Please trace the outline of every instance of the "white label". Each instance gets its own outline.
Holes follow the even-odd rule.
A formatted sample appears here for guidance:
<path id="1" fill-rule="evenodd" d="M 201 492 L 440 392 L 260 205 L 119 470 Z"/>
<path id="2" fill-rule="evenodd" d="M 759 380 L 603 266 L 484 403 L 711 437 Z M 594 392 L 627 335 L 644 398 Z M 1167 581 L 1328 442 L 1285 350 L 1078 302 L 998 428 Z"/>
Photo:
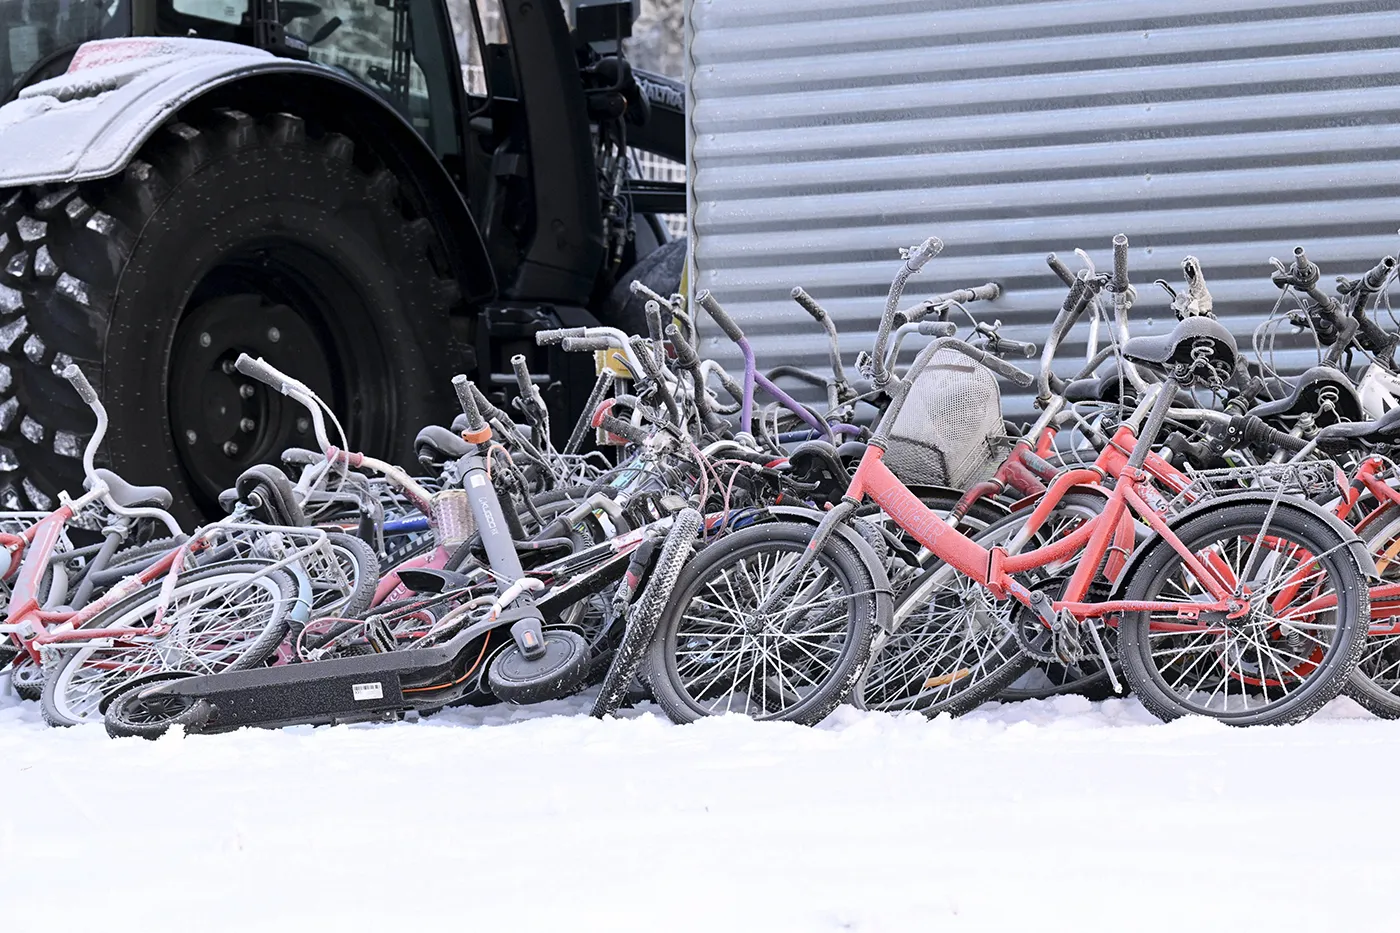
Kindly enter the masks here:
<path id="1" fill-rule="evenodd" d="M 353 696 L 356 701 L 363 701 L 379 699 L 383 699 L 383 690 L 381 682 L 372 682 L 370 683 L 361 683 L 352 685 L 352 690 Z"/>
<path id="2" fill-rule="evenodd" d="M 470 475 L 469 478 L 469 484 L 474 487 L 478 487 L 486 485 L 487 479 L 484 473 L 477 472 Z"/>

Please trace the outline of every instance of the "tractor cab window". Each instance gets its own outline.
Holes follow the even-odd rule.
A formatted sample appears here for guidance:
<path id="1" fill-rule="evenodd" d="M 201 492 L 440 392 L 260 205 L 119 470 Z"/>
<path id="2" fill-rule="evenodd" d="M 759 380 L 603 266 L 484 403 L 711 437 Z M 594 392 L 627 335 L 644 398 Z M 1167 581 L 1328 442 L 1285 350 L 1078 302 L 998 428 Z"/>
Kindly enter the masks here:
<path id="1" fill-rule="evenodd" d="M 131 32 L 131 12 L 129 0 L 0 0 L 0 103 L 24 86 L 62 73 L 75 49 L 85 41 L 126 36 Z"/>
<path id="2" fill-rule="evenodd" d="M 450 26 L 437 0 L 282 0 L 277 4 L 280 21 L 288 34 L 307 42 L 311 61 L 348 73 L 394 106 L 442 157 L 457 152 L 459 147 L 455 117 L 455 86 L 461 82 L 448 54 L 454 46 Z M 175 24 L 205 38 L 251 42 L 252 6 L 248 0 L 164 0 L 175 15 Z"/>

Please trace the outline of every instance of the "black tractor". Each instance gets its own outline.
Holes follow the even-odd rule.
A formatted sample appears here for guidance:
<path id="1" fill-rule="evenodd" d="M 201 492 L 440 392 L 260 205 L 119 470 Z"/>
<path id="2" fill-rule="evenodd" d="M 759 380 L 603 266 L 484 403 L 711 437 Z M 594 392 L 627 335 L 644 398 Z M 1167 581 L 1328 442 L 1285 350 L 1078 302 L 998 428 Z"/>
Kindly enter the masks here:
<path id="1" fill-rule="evenodd" d="M 72 360 L 93 378 L 113 415 L 106 456 L 124 475 L 171 488 L 186 518 L 213 510 L 219 492 L 247 467 L 312 441 L 304 414 L 232 368 L 240 352 L 261 357 L 308 383 L 342 414 L 350 445 L 408 462 L 416 430 L 452 414 L 450 375 L 467 371 L 488 391 L 505 391 L 511 355 L 525 352 L 535 372 L 551 374 L 544 394 L 564 425 L 593 371 L 533 346 L 536 329 L 601 322 L 644 331 L 642 314 L 625 287 L 635 276 L 665 295 L 679 289 L 686 242 L 670 238 L 658 215 L 685 211 L 684 182 L 644 182 L 637 170 L 636 150 L 684 161 L 684 96 L 679 82 L 634 70 L 621 51 L 635 14 L 631 0 L 576 0 L 572 20 L 556 0 L 471 0 L 470 71 L 465 70 L 446 0 L 5 0 L 0 5 L 0 427 L 0 508 L 49 508 L 59 490 L 76 488 L 91 415 L 58 373 Z"/>

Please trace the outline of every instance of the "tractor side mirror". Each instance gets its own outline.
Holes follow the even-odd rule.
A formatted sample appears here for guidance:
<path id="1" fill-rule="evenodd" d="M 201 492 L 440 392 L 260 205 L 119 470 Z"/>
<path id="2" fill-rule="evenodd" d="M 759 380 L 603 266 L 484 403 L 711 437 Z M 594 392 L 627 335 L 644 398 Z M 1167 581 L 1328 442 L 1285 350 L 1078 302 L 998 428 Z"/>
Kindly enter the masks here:
<path id="1" fill-rule="evenodd" d="M 640 0 L 573 0 L 575 28 L 579 38 L 583 41 L 594 45 L 601 44 L 611 45 L 632 35 L 632 25 L 640 15 Z"/>

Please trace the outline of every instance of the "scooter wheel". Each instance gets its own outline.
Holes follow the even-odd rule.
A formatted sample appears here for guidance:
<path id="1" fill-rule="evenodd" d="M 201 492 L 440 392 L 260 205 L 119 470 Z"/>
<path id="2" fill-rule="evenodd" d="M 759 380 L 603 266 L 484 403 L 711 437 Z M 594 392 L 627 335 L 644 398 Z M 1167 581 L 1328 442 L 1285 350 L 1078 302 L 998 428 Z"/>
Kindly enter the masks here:
<path id="1" fill-rule="evenodd" d="M 589 660 L 589 643 L 579 634 L 569 629 L 551 629 L 543 632 L 545 652 L 540 658 L 527 660 L 513 641 L 492 662 L 487 673 L 488 684 L 496 697 L 505 702 L 520 704 L 530 704 L 564 697 L 575 693 L 584 686 Z"/>
<path id="2" fill-rule="evenodd" d="M 178 724 L 195 730 L 209 720 L 213 708 L 205 698 L 168 694 L 155 694 L 143 697 L 141 692 L 158 683 L 192 676 L 183 672 L 161 672 L 134 680 L 108 703 L 104 717 L 106 732 L 113 738 L 138 737 L 154 740 L 162 736 L 173 726 Z"/>

